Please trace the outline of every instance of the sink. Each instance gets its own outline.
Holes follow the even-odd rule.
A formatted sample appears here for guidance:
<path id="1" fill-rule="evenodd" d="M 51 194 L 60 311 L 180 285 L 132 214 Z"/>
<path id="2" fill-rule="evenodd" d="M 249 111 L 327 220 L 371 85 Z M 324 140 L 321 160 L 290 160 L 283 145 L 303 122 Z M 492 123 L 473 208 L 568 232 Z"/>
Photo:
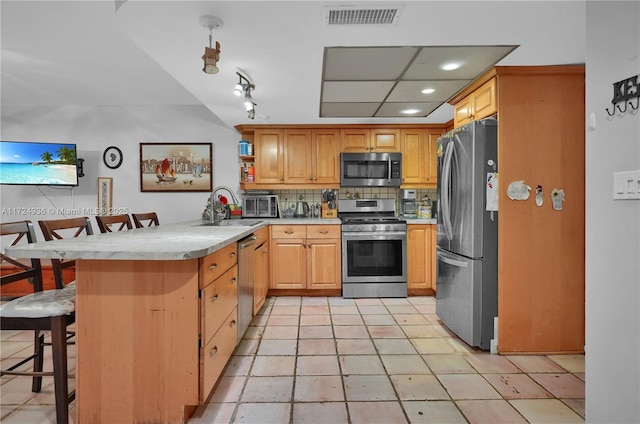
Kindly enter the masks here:
<path id="1" fill-rule="evenodd" d="M 239 226 L 248 227 L 257 225 L 263 222 L 258 220 L 224 220 L 216 224 L 208 222 L 203 223 L 194 225 L 195 226 L 205 226 L 220 227 L 235 226 Z"/>

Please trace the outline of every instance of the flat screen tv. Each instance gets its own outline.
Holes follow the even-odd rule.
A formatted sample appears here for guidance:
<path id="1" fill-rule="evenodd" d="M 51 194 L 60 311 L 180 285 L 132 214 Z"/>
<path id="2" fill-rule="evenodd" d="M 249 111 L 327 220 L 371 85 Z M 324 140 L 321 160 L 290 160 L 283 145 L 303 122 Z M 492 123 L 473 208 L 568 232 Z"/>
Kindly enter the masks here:
<path id="1" fill-rule="evenodd" d="M 0 184 L 19 185 L 74 186 L 78 186 L 78 166 L 76 145 L 67 143 L 33 142 L 0 141 Z"/>

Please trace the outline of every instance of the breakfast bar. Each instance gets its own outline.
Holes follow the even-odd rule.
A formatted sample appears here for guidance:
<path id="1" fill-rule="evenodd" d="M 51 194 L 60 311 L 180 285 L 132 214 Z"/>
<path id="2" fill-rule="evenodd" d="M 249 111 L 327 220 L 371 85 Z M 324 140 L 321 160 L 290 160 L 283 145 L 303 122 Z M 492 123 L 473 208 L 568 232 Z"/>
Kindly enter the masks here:
<path id="1" fill-rule="evenodd" d="M 198 404 L 204 403 L 236 344 L 236 323 L 235 304 L 225 305 L 224 323 L 215 334 L 206 327 L 208 323 L 201 297 L 205 285 L 217 278 L 228 278 L 233 285 L 237 276 L 236 241 L 265 226 L 267 222 L 257 222 L 253 225 L 206 226 L 200 221 L 189 222 L 10 247 L 5 250 L 15 257 L 28 258 L 59 258 L 76 259 L 76 423 L 184 423 Z"/>

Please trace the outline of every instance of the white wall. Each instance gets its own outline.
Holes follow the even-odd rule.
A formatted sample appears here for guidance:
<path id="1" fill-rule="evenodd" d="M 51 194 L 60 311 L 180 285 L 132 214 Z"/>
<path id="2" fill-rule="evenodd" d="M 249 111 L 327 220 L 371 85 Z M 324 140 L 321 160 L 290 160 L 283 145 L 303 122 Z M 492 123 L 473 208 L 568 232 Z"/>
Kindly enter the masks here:
<path id="1" fill-rule="evenodd" d="M 586 113 L 588 122 L 591 112 L 595 113 L 597 121 L 595 129 L 587 129 L 586 146 L 586 421 L 593 423 L 640 423 L 640 200 L 612 200 L 613 172 L 640 169 L 640 110 L 610 117 L 604 109 L 610 107 L 613 96 L 613 83 L 640 74 L 640 2 L 587 1 Z"/>
<path id="2" fill-rule="evenodd" d="M 214 184 L 229 186 L 237 193 L 239 189 L 238 142 L 240 135 L 237 131 L 220 125 L 218 118 L 202 106 L 186 105 L 182 106 L 74 106 L 2 107 L 2 131 L 0 135 L 3 140 L 67 142 L 76 143 L 78 148 L 78 157 L 84 159 L 84 177 L 80 179 L 80 185 L 74 189 L 24 186 L 0 186 L 0 207 L 2 211 L 0 218 L 3 222 L 27 219 L 56 219 L 65 217 L 60 212 L 43 215 L 16 213 L 11 208 L 24 207 L 69 209 L 68 217 L 87 208 L 97 208 L 97 177 L 113 177 L 113 206 L 133 212 L 157 211 L 161 223 L 170 223 L 200 218 L 208 197 L 207 193 L 144 193 L 140 191 L 139 163 L 139 142 L 213 142 Z M 102 156 L 105 148 L 114 145 L 122 150 L 124 159 L 121 166 L 113 171 L 103 164 Z"/>

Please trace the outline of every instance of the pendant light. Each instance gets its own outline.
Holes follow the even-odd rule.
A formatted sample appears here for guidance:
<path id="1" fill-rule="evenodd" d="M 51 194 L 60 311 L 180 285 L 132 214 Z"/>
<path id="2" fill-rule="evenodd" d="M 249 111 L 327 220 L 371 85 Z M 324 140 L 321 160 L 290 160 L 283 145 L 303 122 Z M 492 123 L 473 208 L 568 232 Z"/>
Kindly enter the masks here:
<path id="1" fill-rule="evenodd" d="M 217 74 L 219 71 L 217 64 L 220 57 L 220 44 L 216 40 L 215 49 L 213 46 L 212 31 L 222 27 L 223 21 L 219 18 L 209 15 L 204 15 L 200 17 L 200 24 L 209 30 L 209 47 L 205 47 L 205 52 L 202 58 L 204 62 L 203 72 L 210 74 Z"/>

